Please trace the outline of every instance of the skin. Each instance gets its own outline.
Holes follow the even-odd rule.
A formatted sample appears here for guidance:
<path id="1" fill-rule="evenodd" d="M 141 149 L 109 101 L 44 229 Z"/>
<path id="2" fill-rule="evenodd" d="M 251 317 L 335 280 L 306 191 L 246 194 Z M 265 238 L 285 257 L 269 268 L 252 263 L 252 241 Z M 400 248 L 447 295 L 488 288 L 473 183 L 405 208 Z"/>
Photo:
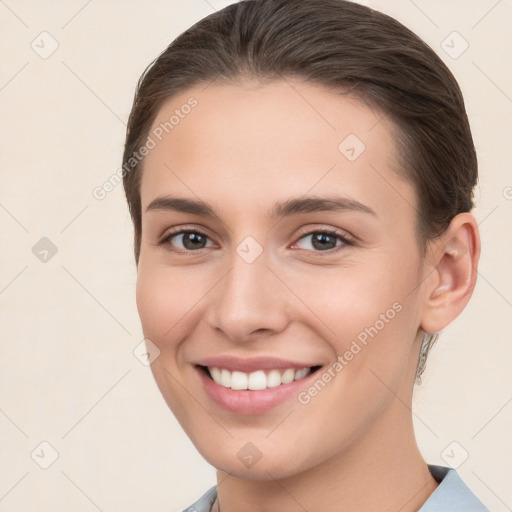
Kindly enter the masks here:
<path id="1" fill-rule="evenodd" d="M 161 352 L 150 368 L 165 400 L 200 453 L 217 469 L 219 501 L 221 512 L 322 511 L 417 511 L 437 486 L 419 452 L 414 435 L 411 408 L 415 372 L 423 333 L 443 330 L 464 308 L 474 289 L 480 246 L 476 221 L 469 212 L 456 216 L 444 234 L 430 243 L 423 259 L 416 234 L 417 198 L 413 186 L 398 176 L 392 125 L 386 117 L 354 98 L 291 79 L 262 84 L 248 81 L 196 87 L 165 101 L 152 127 L 164 122 L 193 95 L 199 104 L 146 156 L 141 184 L 142 234 L 136 296 L 144 334 Z M 328 368 L 366 327 L 373 325 L 396 302 L 403 308 L 308 404 L 300 404 L 295 396 L 262 415 L 244 415 L 220 409 L 206 394 L 192 364 L 200 358 L 214 355 L 263 356 L 318 362 Z M 276 220 L 268 215 L 275 202 L 312 195 L 326 197 L 335 193 L 359 202 L 374 210 L 375 215 L 357 210 L 300 213 Z M 165 194 L 203 201 L 213 208 L 218 218 L 166 210 L 145 210 L 154 199 Z M 159 245 L 172 229 L 196 228 L 207 235 L 205 247 L 187 249 L 180 234 Z M 348 246 L 337 240 L 335 249 L 317 249 L 311 232 L 335 229 L 355 242 Z M 348 134 L 355 134 L 367 147 L 355 161 L 349 161 L 337 148 Z M 247 263 L 235 249 L 249 235 L 264 249 L 255 262 Z M 262 455 L 250 469 L 236 455 L 250 441 Z"/>

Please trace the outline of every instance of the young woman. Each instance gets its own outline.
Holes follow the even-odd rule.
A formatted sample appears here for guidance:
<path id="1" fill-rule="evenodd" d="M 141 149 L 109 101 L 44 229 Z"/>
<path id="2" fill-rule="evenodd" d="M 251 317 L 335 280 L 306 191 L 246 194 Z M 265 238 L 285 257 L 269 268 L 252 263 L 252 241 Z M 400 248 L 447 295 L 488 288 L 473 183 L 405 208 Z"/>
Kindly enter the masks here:
<path id="1" fill-rule="evenodd" d="M 412 393 L 436 334 L 457 317 L 468 303 L 475 285 L 480 244 L 471 195 L 477 179 L 477 161 L 461 92 L 451 72 L 427 45 L 396 20 L 361 5 L 341 0 L 249 0 L 235 4 L 208 16 L 180 35 L 148 68 L 140 79 L 129 121 L 123 162 L 125 190 L 135 229 L 135 257 L 138 269 L 137 304 L 149 352 L 158 355 L 150 366 L 163 397 L 200 453 L 217 469 L 217 484 L 187 510 L 232 512 L 295 511 L 487 511 L 453 469 L 426 464 L 414 437 L 411 407 Z"/>

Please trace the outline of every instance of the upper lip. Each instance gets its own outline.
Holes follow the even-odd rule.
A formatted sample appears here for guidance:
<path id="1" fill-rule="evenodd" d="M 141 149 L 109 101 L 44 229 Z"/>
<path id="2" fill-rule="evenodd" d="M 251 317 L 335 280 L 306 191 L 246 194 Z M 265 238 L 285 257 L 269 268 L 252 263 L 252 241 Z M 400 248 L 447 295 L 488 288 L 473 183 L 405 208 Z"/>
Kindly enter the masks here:
<path id="1" fill-rule="evenodd" d="M 201 366 L 215 367 L 232 371 L 250 372 L 258 370 L 273 369 L 290 369 L 288 368 L 299 369 L 308 368 L 312 366 L 321 366 L 318 364 L 313 364 L 310 362 L 305 363 L 296 361 L 271 357 L 263 357 L 243 358 L 232 356 L 216 356 L 204 358 L 195 363 Z"/>

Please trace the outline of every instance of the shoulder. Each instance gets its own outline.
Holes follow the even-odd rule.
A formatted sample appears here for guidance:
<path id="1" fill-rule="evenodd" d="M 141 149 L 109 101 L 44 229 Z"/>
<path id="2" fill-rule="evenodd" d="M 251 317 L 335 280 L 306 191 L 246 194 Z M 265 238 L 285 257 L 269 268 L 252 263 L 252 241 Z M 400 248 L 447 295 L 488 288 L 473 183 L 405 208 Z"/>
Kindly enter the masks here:
<path id="1" fill-rule="evenodd" d="M 212 506 L 217 497 L 217 487 L 215 486 L 211 488 L 197 501 L 182 511 L 183 512 L 210 512 Z"/>
<path id="2" fill-rule="evenodd" d="M 439 485 L 418 512 L 490 512 L 485 506 L 473 493 L 467 486 L 461 478 L 455 469 L 442 466 L 428 465 L 429 469 L 434 478 L 438 481 Z"/>

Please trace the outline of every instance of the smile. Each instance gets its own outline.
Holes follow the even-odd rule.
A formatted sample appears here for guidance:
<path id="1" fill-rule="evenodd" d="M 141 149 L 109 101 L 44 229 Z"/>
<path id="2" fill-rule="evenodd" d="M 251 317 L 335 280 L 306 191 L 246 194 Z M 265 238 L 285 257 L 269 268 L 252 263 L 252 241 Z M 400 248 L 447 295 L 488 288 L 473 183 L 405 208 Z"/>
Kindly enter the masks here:
<path id="1" fill-rule="evenodd" d="M 221 386 L 235 390 L 262 390 L 275 387 L 293 382 L 295 380 L 300 380 L 310 373 L 314 367 L 307 367 L 300 369 L 289 368 L 282 370 L 278 369 L 264 370 L 259 370 L 248 373 L 240 371 L 231 371 L 223 368 L 213 367 L 207 367 L 210 376 L 215 382 Z"/>
<path id="2" fill-rule="evenodd" d="M 224 410 L 234 413 L 246 415 L 260 414 L 270 410 L 293 399 L 312 380 L 323 365 L 322 364 L 291 360 L 265 356 L 245 358 L 228 355 L 201 358 L 193 362 L 193 366 L 205 393 L 214 404 Z"/>

